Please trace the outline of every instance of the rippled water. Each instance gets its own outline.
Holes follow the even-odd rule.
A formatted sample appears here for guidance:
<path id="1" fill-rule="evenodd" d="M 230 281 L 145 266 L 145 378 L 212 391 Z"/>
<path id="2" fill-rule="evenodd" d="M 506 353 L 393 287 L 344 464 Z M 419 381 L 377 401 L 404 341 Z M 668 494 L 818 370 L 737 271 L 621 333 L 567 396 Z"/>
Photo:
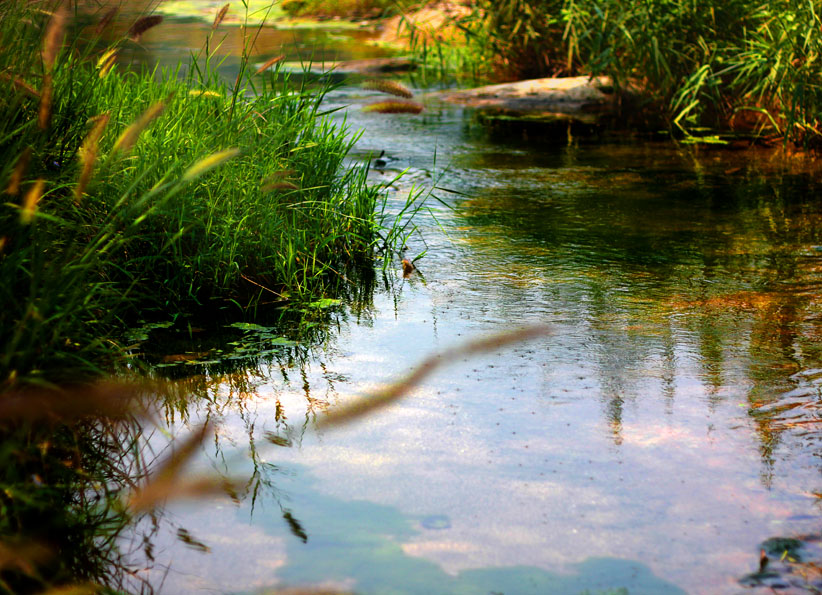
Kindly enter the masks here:
<path id="1" fill-rule="evenodd" d="M 427 110 L 418 116 L 365 114 L 358 108 L 371 94 L 348 86 L 330 95 L 329 106 L 349 105 L 347 125 L 364 131 L 357 148 L 358 158 L 384 151 L 385 169 L 372 172 L 376 182 L 410 169 L 390 199 L 397 210 L 412 183 L 443 188 L 418 217 L 407 255 L 426 254 L 408 280 L 394 264 L 377 282 L 372 298 L 334 312 L 332 329 L 322 341 L 261 362 L 240 374 L 196 376 L 188 381 L 199 397 L 188 403 L 188 421 L 210 416 L 220 420 L 218 436 L 201 465 L 254 479 L 246 497 L 169 506 L 152 538 L 158 565 L 146 576 L 164 592 L 248 592 L 268 587 L 324 586 L 364 593 L 672 593 L 771 592 L 738 581 L 758 569 L 761 543 L 772 537 L 800 537 L 810 549 L 819 538 L 820 457 L 822 222 L 817 169 L 800 158 L 785 160 L 766 152 L 705 151 L 666 143 L 543 137 L 533 130 L 487 131 L 470 112 L 426 98 Z M 537 322 L 551 325 L 551 335 L 444 368 L 401 402 L 343 428 L 316 431 L 314 422 L 323 410 L 396 379 L 430 353 L 478 336 Z M 176 538 L 181 526 L 210 548 L 208 554 Z M 265 442 L 266 432 L 288 438 L 290 448 Z"/>

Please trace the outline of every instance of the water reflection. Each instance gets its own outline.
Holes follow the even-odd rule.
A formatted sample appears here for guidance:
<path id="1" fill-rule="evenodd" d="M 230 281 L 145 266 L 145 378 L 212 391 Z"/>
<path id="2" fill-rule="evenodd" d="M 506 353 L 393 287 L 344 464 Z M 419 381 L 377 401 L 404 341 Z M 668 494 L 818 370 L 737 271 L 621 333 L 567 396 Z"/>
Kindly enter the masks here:
<path id="1" fill-rule="evenodd" d="M 817 170 L 760 153 L 719 153 L 655 142 L 591 144 L 487 134 L 469 114 L 428 100 L 421 116 L 368 116 L 357 109 L 368 95 L 350 87 L 329 95 L 329 109 L 350 102 L 349 125 L 364 129 L 359 154 L 387 152 L 393 166 L 383 177 L 410 166 L 410 181 L 438 181 L 464 195 L 442 195 L 450 209 L 432 204 L 434 218 L 420 218 L 423 235 L 410 238 L 409 255 L 428 250 L 416 276 L 404 281 L 399 269 L 380 279 L 390 287 L 364 284 L 366 298 L 319 314 L 313 335 L 274 331 L 297 345 L 265 345 L 268 352 L 212 362 L 161 361 L 168 356 L 215 352 L 246 334 L 192 336 L 172 348 L 173 327 L 161 340 L 170 349 L 145 356 L 178 388 L 165 399 L 168 423 L 177 429 L 208 419 L 219 420 L 219 433 L 200 466 L 248 480 L 236 499 L 169 508 L 153 547 L 157 561 L 174 559 L 171 574 L 149 576 L 160 589 L 246 591 L 278 585 L 329 583 L 360 592 L 471 591 L 489 585 L 513 592 L 570 592 L 626 586 L 633 592 L 736 593 L 739 577 L 757 569 L 759 545 L 769 537 L 818 534 L 820 351 L 821 218 Z M 464 339 L 526 322 L 549 322 L 557 330 L 552 337 L 464 362 L 428 382 L 406 401 L 345 430 L 316 434 L 313 423 L 324 409 L 401 375 L 430 352 Z M 167 59 L 177 62 L 180 47 L 200 47 L 205 26 L 191 23 L 170 47 Z M 145 37 L 146 57 L 161 60 L 165 39 Z M 442 179 L 435 174 L 434 148 L 451 166 Z M 421 519 L 448 518 L 447 527 L 428 529 Z M 261 56 L 283 42 L 272 37 Z"/>

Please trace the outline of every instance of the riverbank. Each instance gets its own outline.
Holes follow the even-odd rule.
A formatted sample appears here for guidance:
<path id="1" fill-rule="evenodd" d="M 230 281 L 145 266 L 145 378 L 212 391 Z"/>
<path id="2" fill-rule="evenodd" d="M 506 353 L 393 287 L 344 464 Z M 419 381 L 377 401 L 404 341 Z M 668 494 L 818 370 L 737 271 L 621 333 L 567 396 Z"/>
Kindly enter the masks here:
<path id="1" fill-rule="evenodd" d="M 822 109 L 822 88 L 817 83 L 822 73 L 818 32 L 822 20 L 809 4 L 793 0 L 767 6 L 748 0 L 696 6 L 687 2 L 651 2 L 638 7 L 613 0 L 604 6 L 569 0 L 479 0 L 472 7 L 439 3 L 390 21 L 384 27 L 383 40 L 406 43 L 430 72 L 476 81 L 504 82 L 574 76 L 609 77 L 617 95 L 641 90 L 642 102 L 630 102 L 629 112 L 621 114 L 632 126 L 667 127 L 676 137 L 703 136 L 737 134 L 771 143 L 782 141 L 801 148 L 817 148 L 822 135 L 817 116 Z"/>

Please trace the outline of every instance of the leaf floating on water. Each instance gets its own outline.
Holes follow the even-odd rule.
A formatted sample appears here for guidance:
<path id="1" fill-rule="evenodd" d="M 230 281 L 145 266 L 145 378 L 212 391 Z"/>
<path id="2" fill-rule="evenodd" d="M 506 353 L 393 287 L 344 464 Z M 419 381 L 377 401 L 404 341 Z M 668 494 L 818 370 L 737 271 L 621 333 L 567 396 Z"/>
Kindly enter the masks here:
<path id="1" fill-rule="evenodd" d="M 192 352 L 194 353 L 174 354 L 166 355 L 162 357 L 162 362 L 166 363 L 177 362 L 188 362 L 201 359 L 209 354 L 209 352 Z"/>
<path id="2" fill-rule="evenodd" d="M 236 322 L 226 325 L 227 327 L 241 329 L 239 330 L 249 331 L 268 332 L 274 329 L 270 327 L 265 327 L 257 324 L 244 322 Z"/>
<path id="3" fill-rule="evenodd" d="M 341 300 L 337 299 L 324 298 L 320 300 L 309 303 L 308 306 L 312 308 L 323 309 L 327 309 L 341 304 Z"/>

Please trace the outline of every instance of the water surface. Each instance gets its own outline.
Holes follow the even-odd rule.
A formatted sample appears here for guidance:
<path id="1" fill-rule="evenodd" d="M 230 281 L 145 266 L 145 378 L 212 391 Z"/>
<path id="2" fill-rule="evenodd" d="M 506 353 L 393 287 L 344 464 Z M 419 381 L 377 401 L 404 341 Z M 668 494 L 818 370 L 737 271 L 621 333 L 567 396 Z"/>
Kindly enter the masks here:
<path id="1" fill-rule="evenodd" d="M 230 375 L 206 374 L 189 379 L 193 392 L 184 419 L 171 424 L 174 432 L 207 415 L 220 420 L 218 436 L 201 465 L 251 478 L 251 490 L 240 498 L 169 506 L 153 539 L 157 564 L 146 576 L 163 592 L 250 592 L 283 586 L 324 586 L 366 593 L 672 593 L 771 592 L 763 587 L 743 587 L 738 579 L 757 570 L 761 542 L 773 537 L 801 537 L 811 547 L 819 535 L 820 439 L 822 230 L 816 168 L 800 159 L 786 160 L 767 152 L 708 151 L 662 142 L 546 138 L 488 132 L 470 112 L 426 98 L 426 111 L 416 116 L 366 114 L 359 109 L 373 94 L 345 86 L 329 96 L 329 107 L 348 105 L 347 125 L 362 132 L 355 158 L 386 153 L 372 178 L 384 182 L 409 169 L 391 195 L 391 209 L 399 210 L 411 184 L 442 187 L 419 216 L 405 256 L 425 255 L 407 280 L 394 262 L 364 301 L 331 310 L 332 329 L 319 340 Z M 548 323 L 551 335 L 444 368 L 401 402 L 343 428 L 317 432 L 314 422 L 322 411 L 398 378 L 430 353 L 485 334 L 532 323 Z M 181 526 L 210 548 L 208 553 L 177 538 Z M 265 441 L 266 433 L 284 437 L 285 448 Z"/>

